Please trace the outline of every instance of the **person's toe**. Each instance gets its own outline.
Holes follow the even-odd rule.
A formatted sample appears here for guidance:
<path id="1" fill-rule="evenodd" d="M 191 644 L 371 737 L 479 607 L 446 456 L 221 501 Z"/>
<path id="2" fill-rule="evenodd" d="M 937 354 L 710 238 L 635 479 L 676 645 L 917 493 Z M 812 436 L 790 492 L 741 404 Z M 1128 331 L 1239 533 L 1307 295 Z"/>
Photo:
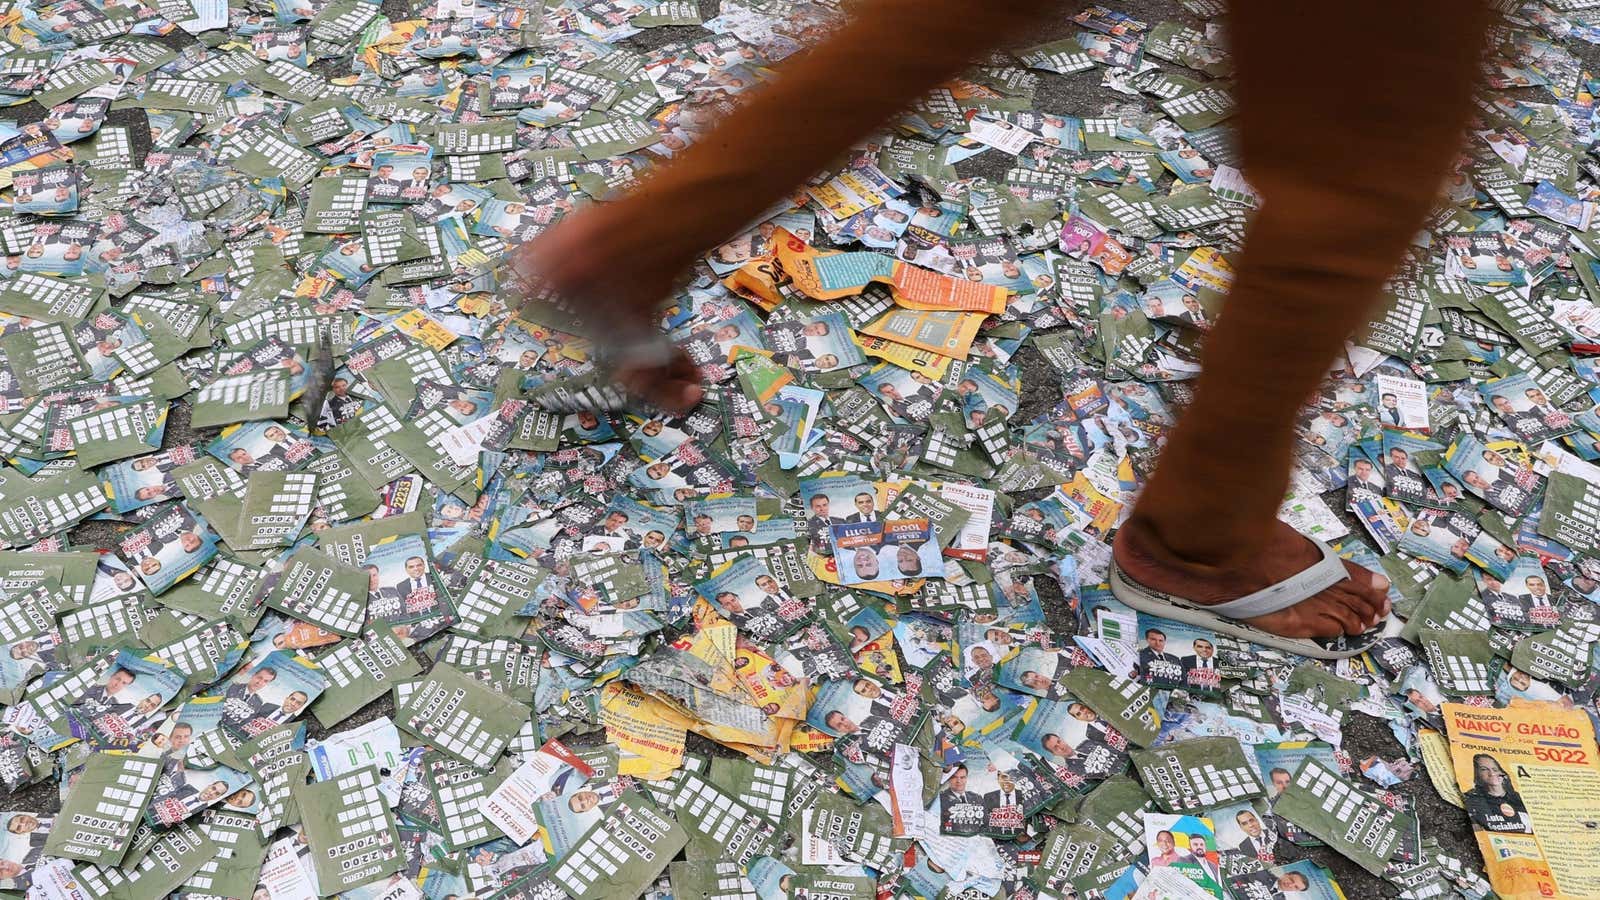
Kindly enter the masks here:
<path id="1" fill-rule="evenodd" d="M 1344 563 L 1348 573 L 1348 579 L 1336 586 L 1347 599 L 1358 610 L 1363 621 L 1372 622 L 1380 619 L 1387 614 L 1387 579 L 1360 565 L 1348 561 Z"/>
<path id="2" fill-rule="evenodd" d="M 1370 589 L 1379 599 L 1380 612 L 1381 616 L 1388 616 L 1392 610 L 1392 602 L 1389 594 L 1391 583 L 1389 579 L 1383 575 L 1375 572 L 1369 572 L 1370 582 Z"/>
<path id="3" fill-rule="evenodd" d="M 1366 616 L 1349 595 L 1341 591 L 1328 598 L 1321 611 L 1325 622 L 1331 623 L 1330 627 L 1322 630 L 1318 637 L 1334 637 L 1341 634 L 1352 635 L 1359 634 L 1366 630 Z"/>
<path id="4" fill-rule="evenodd" d="M 1380 574 L 1368 571 L 1366 575 L 1366 582 L 1361 588 L 1361 592 L 1367 599 L 1369 607 L 1372 611 L 1372 624 L 1376 625 L 1380 623 L 1391 613 L 1392 605 L 1388 592 L 1389 582 L 1387 578 Z"/>
<path id="5" fill-rule="evenodd" d="M 1339 607 L 1348 613 L 1343 622 L 1346 634 L 1360 634 L 1370 629 L 1381 617 L 1376 606 L 1367 594 L 1353 586 L 1340 589 L 1336 597 Z"/>

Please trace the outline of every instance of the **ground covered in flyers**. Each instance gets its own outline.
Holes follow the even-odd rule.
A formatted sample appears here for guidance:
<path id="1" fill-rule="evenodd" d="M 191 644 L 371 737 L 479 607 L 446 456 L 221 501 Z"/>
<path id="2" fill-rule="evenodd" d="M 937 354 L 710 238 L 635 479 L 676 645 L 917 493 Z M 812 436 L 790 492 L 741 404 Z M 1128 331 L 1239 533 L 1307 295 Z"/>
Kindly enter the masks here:
<path id="1" fill-rule="evenodd" d="M 1588 94 L 1600 28 L 1578 2 L 1518 7 L 1453 186 L 1379 316 L 1304 415 L 1289 521 L 1390 576 L 1404 630 L 1355 661 L 1317 664 L 1127 610 L 1104 588 L 1107 543 L 1182 409 L 1204 333 L 1220 315 L 1254 194 L 1231 149 L 1219 10 L 1205 0 L 1096 8 L 945 87 L 707 259 L 662 323 L 711 383 L 708 403 L 682 419 L 611 408 L 588 341 L 547 307 L 518 312 L 500 261 L 511 248 L 666 159 L 839 15 L 827 5 L 763 2 L 117 4 L 18 4 L 5 21 L 0 116 L 0 354 L 0 613 L 0 893 L 52 900 L 167 896 L 350 897 L 1262 897 L 1596 896 L 1595 640 L 1600 637 L 1600 444 L 1596 120 Z M 324 337 L 335 368 L 320 410 L 305 404 Z"/>

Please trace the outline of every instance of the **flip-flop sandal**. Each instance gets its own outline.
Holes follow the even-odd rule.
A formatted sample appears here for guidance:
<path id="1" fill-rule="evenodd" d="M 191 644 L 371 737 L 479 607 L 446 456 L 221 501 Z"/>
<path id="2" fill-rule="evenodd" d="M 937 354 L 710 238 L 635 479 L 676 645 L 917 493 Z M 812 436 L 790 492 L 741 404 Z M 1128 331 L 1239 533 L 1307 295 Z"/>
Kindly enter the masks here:
<path id="1" fill-rule="evenodd" d="M 1348 578 L 1349 573 L 1337 553 L 1323 541 L 1308 537 L 1321 551 L 1322 557 L 1317 563 L 1283 581 L 1237 599 L 1218 604 L 1205 605 L 1139 584 L 1112 562 L 1109 577 L 1112 594 L 1120 602 L 1134 609 L 1284 651 L 1318 659 L 1335 659 L 1351 657 L 1366 652 L 1393 627 L 1397 633 L 1399 623 L 1392 615 L 1361 635 L 1347 635 L 1334 638 L 1289 638 L 1266 631 L 1242 621 L 1285 609 L 1305 600 Z"/>

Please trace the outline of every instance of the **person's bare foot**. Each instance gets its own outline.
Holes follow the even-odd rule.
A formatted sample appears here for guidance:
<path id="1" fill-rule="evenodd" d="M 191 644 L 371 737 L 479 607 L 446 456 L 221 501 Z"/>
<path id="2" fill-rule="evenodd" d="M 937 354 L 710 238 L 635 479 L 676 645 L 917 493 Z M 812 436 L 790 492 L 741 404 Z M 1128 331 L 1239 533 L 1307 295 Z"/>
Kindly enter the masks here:
<path id="1" fill-rule="evenodd" d="M 698 371 L 683 350 L 671 345 L 658 327 L 658 309 L 673 293 L 677 280 L 694 259 L 666 241 L 651 239 L 637 223 L 628 221 L 630 213 L 624 204 L 601 204 L 575 213 L 538 238 L 514 251 L 511 265 L 525 281 L 549 285 L 586 320 L 583 331 L 598 345 L 616 381 L 634 395 L 669 413 L 683 414 L 699 403 L 704 394 Z"/>
<path id="2" fill-rule="evenodd" d="M 664 364 L 629 365 L 626 360 L 621 360 L 612 374 L 620 384 L 633 395 L 667 412 L 680 415 L 686 413 L 700 403 L 704 394 L 698 370 L 681 348 L 673 347 L 671 360 Z"/>
<path id="3" fill-rule="evenodd" d="M 1314 565 L 1321 557 L 1317 547 L 1286 524 L 1277 521 L 1266 546 L 1248 548 L 1235 559 L 1211 562 L 1183 558 L 1164 543 L 1146 521 L 1135 515 L 1118 530 L 1113 545 L 1113 559 L 1128 577 L 1144 586 L 1206 605 L 1226 602 L 1276 584 Z M 1243 621 L 1267 631 L 1290 638 L 1327 638 L 1359 634 L 1375 626 L 1390 610 L 1387 578 L 1346 560 L 1349 578 L 1285 610 Z"/>

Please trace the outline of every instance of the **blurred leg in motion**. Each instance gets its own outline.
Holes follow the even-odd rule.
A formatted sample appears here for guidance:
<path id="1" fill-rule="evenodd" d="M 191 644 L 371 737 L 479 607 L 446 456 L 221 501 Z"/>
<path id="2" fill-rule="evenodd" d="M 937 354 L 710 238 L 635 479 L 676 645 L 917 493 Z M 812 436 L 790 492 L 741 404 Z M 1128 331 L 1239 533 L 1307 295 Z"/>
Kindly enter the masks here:
<path id="1" fill-rule="evenodd" d="M 626 196 L 582 210 L 521 250 L 516 266 L 545 280 L 608 327 L 608 339 L 643 344 L 652 334 L 651 316 L 698 257 L 734 236 L 773 203 L 931 89 L 961 72 L 984 54 L 1025 34 L 1047 17 L 1065 19 L 1081 5 L 1067 0 L 877 0 L 859 5 L 851 20 L 822 42 L 782 64 L 779 76 Z M 698 402 L 702 393 L 693 365 L 679 352 L 671 362 L 622 367 L 616 374 L 625 387 L 660 407 L 682 411 Z"/>
<path id="2" fill-rule="evenodd" d="M 1309 567 L 1321 557 L 1316 547 L 1275 518 L 1289 483 L 1295 414 L 1329 371 L 1347 337 L 1375 314 L 1383 281 L 1392 274 L 1439 192 L 1467 122 L 1490 15 L 1487 0 L 1423 0 L 1406 4 L 1400 16 L 1392 4 L 1373 0 L 1308 5 L 1266 0 L 1234 0 L 1229 28 L 1237 67 L 1238 123 L 1245 173 L 1264 201 L 1252 223 L 1219 324 L 1206 341 L 1194 402 L 1177 425 L 1154 473 L 1114 546 L 1118 566 L 1140 584 L 1202 603 L 1222 602 L 1265 588 Z M 1248 621 L 1266 630 L 1292 637 L 1330 637 L 1361 632 L 1387 614 L 1386 579 L 1349 563 L 1349 579 L 1281 612 Z"/>

